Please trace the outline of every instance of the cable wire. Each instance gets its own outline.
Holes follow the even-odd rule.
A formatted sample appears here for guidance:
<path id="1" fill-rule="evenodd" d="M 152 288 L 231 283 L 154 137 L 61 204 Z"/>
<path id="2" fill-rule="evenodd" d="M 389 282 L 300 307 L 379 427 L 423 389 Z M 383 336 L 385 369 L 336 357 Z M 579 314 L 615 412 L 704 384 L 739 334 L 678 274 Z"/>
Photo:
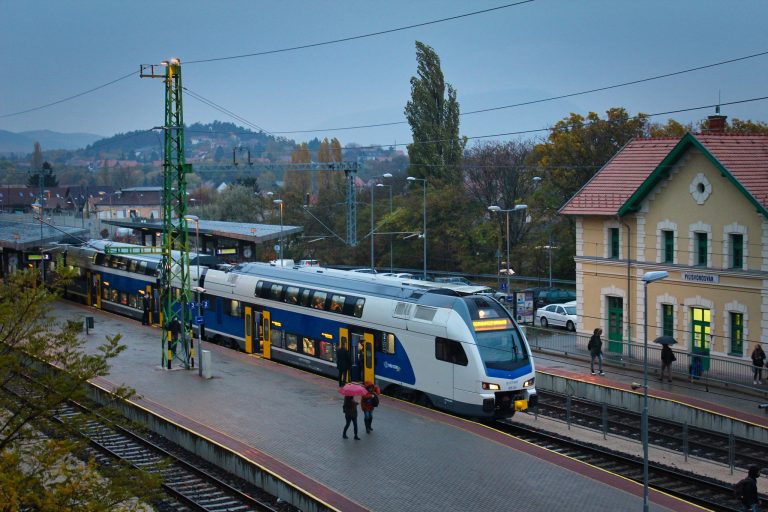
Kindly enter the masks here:
<path id="1" fill-rule="evenodd" d="M 5 114 L 1 114 L 0 118 L 5 118 L 40 110 L 69 101 L 101 89 L 137 74 L 137 72 L 135 71 L 113 80 L 77 94 L 43 105 L 16 112 Z"/>
<path id="2" fill-rule="evenodd" d="M 496 11 L 529 3 L 531 3 L 536 0 L 524 0 L 491 8 L 425 22 L 375 32 L 326 41 L 272 50 L 268 50 L 238 55 L 186 61 L 185 64 L 193 64 L 213 62 L 282 53 L 340 43 L 383 35 L 431 25 Z"/>

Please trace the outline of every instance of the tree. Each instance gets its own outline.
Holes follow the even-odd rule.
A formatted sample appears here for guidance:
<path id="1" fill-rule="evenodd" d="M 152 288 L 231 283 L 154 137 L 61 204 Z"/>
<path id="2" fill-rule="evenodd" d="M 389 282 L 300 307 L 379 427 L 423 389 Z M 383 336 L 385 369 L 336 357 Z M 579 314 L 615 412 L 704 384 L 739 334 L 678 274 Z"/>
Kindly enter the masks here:
<path id="1" fill-rule="evenodd" d="M 232 185 L 215 197 L 210 207 L 206 205 L 206 217 L 222 221 L 235 222 L 257 223 L 263 221 L 263 213 L 264 207 L 263 202 L 260 198 L 256 196 L 251 188 L 240 185 Z"/>
<path id="2" fill-rule="evenodd" d="M 431 47 L 416 41 L 417 75 L 411 78 L 411 99 L 407 104 L 404 111 L 412 130 L 413 143 L 407 146 L 413 175 L 422 178 L 436 178 L 432 185 L 439 186 L 439 182 L 454 184 L 466 140 L 459 138 L 459 105 L 456 98 L 456 91 L 450 84 L 446 84 L 441 70 L 439 57 Z"/>
<path id="3" fill-rule="evenodd" d="M 40 143 L 36 141 L 34 144 L 33 154 L 32 155 L 30 167 L 33 171 L 39 172 L 42 168 L 43 158 L 42 151 Z"/>
<path id="4" fill-rule="evenodd" d="M 47 161 L 42 163 L 38 171 L 29 175 L 27 186 L 30 187 L 40 187 L 40 176 L 42 173 L 43 179 L 43 187 L 54 187 L 58 186 L 58 180 L 53 171 L 52 165 Z"/>
<path id="5" fill-rule="evenodd" d="M 123 465 L 116 465 L 110 468 L 97 467 L 93 459 L 83 462 L 75 459 L 72 454 L 81 452 L 88 442 L 72 435 L 94 417 L 87 413 L 72 417 L 56 417 L 61 423 L 53 421 L 52 414 L 68 400 L 87 402 L 86 382 L 93 378 L 108 375 L 110 363 L 125 347 L 119 343 L 120 335 L 106 336 L 106 342 L 93 354 L 83 352 L 84 341 L 78 333 L 83 323 L 68 322 L 63 328 L 57 328 L 51 313 L 51 305 L 58 295 L 37 284 L 37 272 L 26 270 L 8 276 L 0 291 L 0 442 L 0 509 L 48 511 L 67 510 L 101 511 L 114 510 L 138 510 L 142 507 L 135 499 L 151 498 L 159 487 L 157 478 Z M 31 393 L 35 399 L 20 399 L 8 391 L 22 384 L 26 392 Z M 115 400 L 124 400 L 132 395 L 132 390 L 120 388 L 115 391 Z M 34 379 L 23 378 L 42 365 L 47 371 L 35 372 Z M 65 434 L 44 436 L 42 432 Z M 101 408 L 99 414 L 107 414 L 107 408 Z M 59 275 L 55 278 L 62 281 L 66 276 Z"/>

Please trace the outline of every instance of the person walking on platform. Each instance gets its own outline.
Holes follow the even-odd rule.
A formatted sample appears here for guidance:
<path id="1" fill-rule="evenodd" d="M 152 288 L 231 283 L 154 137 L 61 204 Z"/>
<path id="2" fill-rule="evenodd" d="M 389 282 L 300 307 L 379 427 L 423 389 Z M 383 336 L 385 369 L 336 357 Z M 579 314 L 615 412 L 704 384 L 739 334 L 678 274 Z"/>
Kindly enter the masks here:
<path id="1" fill-rule="evenodd" d="M 761 344 L 757 343 L 751 355 L 752 363 L 753 361 L 753 384 L 762 384 L 762 368 L 765 363 L 766 355 L 761 346 Z"/>
<path id="2" fill-rule="evenodd" d="M 668 380 L 669 384 L 672 382 L 671 375 L 671 367 L 672 363 L 677 359 L 669 344 L 664 344 L 661 353 L 661 359 L 662 363 L 661 370 L 661 375 L 660 379 L 663 383 L 665 371 L 667 372 Z"/>
<path id="3" fill-rule="evenodd" d="M 591 375 L 595 374 L 594 364 L 596 358 L 599 364 L 599 375 L 605 375 L 602 366 L 603 361 L 601 333 L 603 332 L 601 328 L 596 328 L 591 338 L 590 339 L 587 347 L 590 353 L 591 359 L 590 363 Z"/>
<path id="4" fill-rule="evenodd" d="M 175 353 L 175 347 L 178 341 L 179 336 L 181 332 L 181 327 L 182 329 L 181 323 L 176 315 L 174 315 L 169 325 L 168 329 L 171 334 L 171 338 L 172 348 Z"/>
<path id="5" fill-rule="evenodd" d="M 378 395 L 380 392 L 380 388 L 371 382 L 366 382 L 365 386 L 368 391 L 368 394 L 364 395 L 361 402 L 361 406 L 364 416 L 364 422 L 366 429 L 366 433 L 369 433 L 373 431 L 372 424 L 372 413 L 379 403 L 379 399 Z"/>
<path id="6" fill-rule="evenodd" d="M 338 374 L 338 383 L 339 387 L 343 387 L 346 381 L 348 370 L 349 372 L 350 362 L 349 351 L 345 346 L 340 344 L 336 352 L 336 359 Z"/>
<path id="7" fill-rule="evenodd" d="M 743 510 L 746 512 L 759 512 L 759 498 L 757 488 L 757 479 L 760 474 L 760 467 L 752 465 L 748 470 L 748 475 L 734 486 L 734 492 L 736 496 L 741 502 L 744 507 Z"/>
<path id="8" fill-rule="evenodd" d="M 142 321 L 142 325 L 149 325 L 149 319 L 150 303 L 149 298 L 145 292 L 142 296 L 142 302 L 143 312 Z"/>
<path id="9" fill-rule="evenodd" d="M 347 431 L 351 423 L 353 424 L 354 430 L 354 440 L 361 440 L 358 436 L 357 409 L 358 403 L 355 401 L 353 396 L 345 396 L 343 407 L 346 423 L 343 432 L 343 438 L 348 440 Z"/>

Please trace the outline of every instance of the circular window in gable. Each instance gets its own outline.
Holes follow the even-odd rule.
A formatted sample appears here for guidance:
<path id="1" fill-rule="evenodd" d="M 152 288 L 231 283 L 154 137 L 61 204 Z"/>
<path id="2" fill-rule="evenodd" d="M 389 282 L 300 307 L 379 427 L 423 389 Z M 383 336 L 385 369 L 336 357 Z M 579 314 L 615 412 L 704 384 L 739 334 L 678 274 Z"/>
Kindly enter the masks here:
<path id="1" fill-rule="evenodd" d="M 703 173 L 700 173 L 694 177 L 689 187 L 689 191 L 696 202 L 700 205 L 704 204 L 705 202 L 711 194 L 712 190 L 712 186 Z"/>

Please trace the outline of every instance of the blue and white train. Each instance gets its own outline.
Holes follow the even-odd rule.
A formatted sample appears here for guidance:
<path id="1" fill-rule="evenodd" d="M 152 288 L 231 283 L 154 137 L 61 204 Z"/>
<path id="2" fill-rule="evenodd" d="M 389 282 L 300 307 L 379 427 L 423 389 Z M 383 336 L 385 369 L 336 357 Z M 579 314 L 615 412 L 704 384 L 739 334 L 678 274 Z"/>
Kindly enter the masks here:
<path id="1" fill-rule="evenodd" d="M 198 280 L 194 264 L 190 269 L 194 282 L 205 289 L 202 299 L 209 305 L 204 312 L 204 335 L 207 340 L 234 347 L 249 353 L 260 352 L 264 358 L 280 361 L 333 377 L 337 376 L 337 349 L 342 345 L 348 348 L 352 380 L 376 382 L 384 392 L 469 417 L 487 419 L 508 417 L 534 404 L 536 399 L 534 362 L 526 338 L 509 313 L 499 302 L 487 295 L 460 295 L 449 289 L 427 289 L 394 281 L 361 278 L 349 272 L 318 267 L 282 268 L 262 263 L 247 263 L 226 271 L 202 267 Z M 89 304 L 111 310 L 131 305 L 132 298 L 155 291 L 154 278 L 140 272 L 140 262 L 152 257 L 127 255 L 111 256 L 108 260 L 88 248 L 89 257 L 68 258 L 68 264 L 80 265 L 86 288 L 100 284 L 101 288 L 86 293 L 86 297 L 100 297 L 99 304 L 90 299 Z"/>

